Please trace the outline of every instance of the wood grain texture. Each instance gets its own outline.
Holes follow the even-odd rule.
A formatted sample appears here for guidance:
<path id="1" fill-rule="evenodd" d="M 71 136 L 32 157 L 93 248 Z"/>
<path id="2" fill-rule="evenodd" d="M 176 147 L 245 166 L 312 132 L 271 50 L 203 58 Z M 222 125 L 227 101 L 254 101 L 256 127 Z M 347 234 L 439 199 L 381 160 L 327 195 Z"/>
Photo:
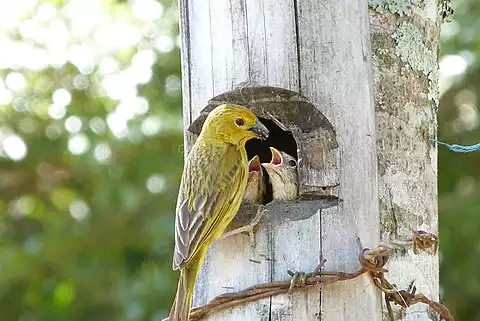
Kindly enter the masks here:
<path id="1" fill-rule="evenodd" d="M 357 260 L 358 250 L 357 237 L 365 247 L 376 246 L 379 240 L 378 196 L 373 95 L 371 79 L 368 16 L 365 1 L 299 1 L 298 16 L 301 92 L 312 100 L 332 123 L 337 133 L 337 138 L 340 148 L 340 178 L 339 197 L 345 201 L 338 208 L 324 211 L 321 223 L 321 254 L 327 261 L 326 270 L 353 271 L 359 266 Z M 356 280 L 327 287 L 322 293 L 321 308 L 322 320 L 381 320 L 379 294 L 366 275 Z"/>
<path id="2" fill-rule="evenodd" d="M 194 305 L 203 305 L 220 293 L 239 290 L 254 284 L 274 280 L 288 280 L 287 269 L 310 272 L 325 257 L 329 269 L 353 271 L 358 268 L 358 247 L 356 240 L 359 236 L 366 247 L 376 245 L 379 240 L 379 228 L 376 142 L 371 74 L 367 4 L 365 0 L 304 0 L 300 1 L 290 0 L 220 0 L 181 0 L 184 110 L 186 126 L 193 121 L 210 98 L 246 81 L 251 85 L 265 85 L 276 86 L 300 92 L 313 102 L 329 119 L 335 127 L 340 148 L 339 160 L 325 160 L 326 165 L 337 166 L 340 173 L 339 196 L 344 200 L 341 206 L 303 221 L 282 223 L 271 226 L 261 226 L 256 235 L 257 246 L 251 250 L 247 237 L 239 235 L 218 242 L 210 250 L 197 282 Z M 327 287 L 322 294 L 315 290 L 266 299 L 211 316 L 208 320 L 346 320 L 381 320 L 380 295 L 366 277 L 355 281 Z M 312 184 L 321 179 L 313 174 L 308 179 Z M 187 149 L 193 140 L 187 136 L 185 142 Z"/>

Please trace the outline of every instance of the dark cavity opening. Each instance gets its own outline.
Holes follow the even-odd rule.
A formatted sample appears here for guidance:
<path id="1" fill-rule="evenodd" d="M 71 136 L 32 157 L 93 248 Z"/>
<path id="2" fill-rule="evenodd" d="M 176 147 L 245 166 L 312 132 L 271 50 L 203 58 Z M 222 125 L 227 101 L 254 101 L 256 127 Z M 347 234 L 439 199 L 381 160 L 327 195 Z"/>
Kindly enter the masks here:
<path id="1" fill-rule="evenodd" d="M 270 132 L 268 139 L 263 141 L 262 140 L 254 139 L 249 140 L 246 144 L 246 149 L 249 160 L 256 155 L 259 155 L 260 159 L 262 163 L 266 163 L 270 162 L 272 156 L 269 147 L 271 146 L 292 156 L 298 159 L 297 150 L 297 145 L 292 133 L 289 131 L 284 131 L 279 127 L 271 120 L 259 117 L 259 119 L 267 128 Z"/>
<path id="2" fill-rule="evenodd" d="M 292 133 L 289 131 L 284 131 L 271 120 L 259 117 L 259 120 L 266 126 L 270 133 L 268 139 L 263 141 L 262 140 L 254 139 L 249 140 L 246 144 L 246 149 L 249 160 L 256 155 L 258 155 L 262 163 L 269 163 L 272 157 L 271 152 L 269 147 L 271 146 L 292 156 L 298 159 L 297 150 L 297 145 Z M 265 175 L 263 177 L 266 187 L 267 187 L 264 196 L 264 204 L 271 202 L 273 197 L 272 186 L 271 186 L 268 174 L 264 171 Z"/>

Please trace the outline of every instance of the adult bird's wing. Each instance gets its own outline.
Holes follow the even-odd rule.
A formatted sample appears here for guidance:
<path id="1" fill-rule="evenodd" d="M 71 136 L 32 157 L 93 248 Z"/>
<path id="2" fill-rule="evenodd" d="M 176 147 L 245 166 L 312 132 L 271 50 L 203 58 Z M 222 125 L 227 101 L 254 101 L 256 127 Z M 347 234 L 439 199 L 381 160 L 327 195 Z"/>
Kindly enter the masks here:
<path id="1" fill-rule="evenodd" d="M 183 173 L 182 181 L 177 202 L 175 229 L 175 247 L 173 263 L 173 269 L 181 268 L 186 265 L 212 235 L 227 215 L 234 215 L 233 211 L 237 211 L 242 199 L 242 195 L 237 195 L 244 192 L 241 188 L 246 175 L 246 166 L 238 149 L 233 149 L 220 160 L 207 157 L 189 157 Z M 219 163 L 211 175 L 204 175 L 207 173 L 200 173 L 200 168 L 211 168 L 214 163 Z M 228 168 L 228 171 L 219 171 L 218 168 Z M 189 159 L 196 159 L 197 163 L 192 163 Z"/>

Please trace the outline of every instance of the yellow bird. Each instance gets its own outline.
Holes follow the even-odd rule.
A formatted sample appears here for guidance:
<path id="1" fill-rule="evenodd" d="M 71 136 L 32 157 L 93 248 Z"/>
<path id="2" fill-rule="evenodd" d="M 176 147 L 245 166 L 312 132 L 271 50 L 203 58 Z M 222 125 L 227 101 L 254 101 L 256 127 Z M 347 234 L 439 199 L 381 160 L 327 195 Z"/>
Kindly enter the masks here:
<path id="1" fill-rule="evenodd" d="M 228 104 L 218 106 L 210 112 L 197 139 L 186 160 L 177 201 L 175 225 L 175 247 L 173 259 L 173 269 L 180 269 L 181 273 L 175 299 L 169 317 L 169 321 L 188 321 L 196 278 L 208 249 L 212 243 L 221 237 L 224 231 L 237 212 L 242 201 L 248 178 L 248 167 L 245 143 L 252 138 L 263 139 L 268 138 L 268 130 L 257 118 L 250 109 L 237 105 Z"/>

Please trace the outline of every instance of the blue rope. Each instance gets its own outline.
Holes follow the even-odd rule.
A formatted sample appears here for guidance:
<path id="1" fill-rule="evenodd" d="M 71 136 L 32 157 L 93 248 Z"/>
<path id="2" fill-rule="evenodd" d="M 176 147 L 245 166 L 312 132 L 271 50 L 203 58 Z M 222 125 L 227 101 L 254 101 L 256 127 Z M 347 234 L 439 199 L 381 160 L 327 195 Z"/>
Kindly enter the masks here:
<path id="1" fill-rule="evenodd" d="M 457 152 L 461 152 L 465 153 L 469 152 L 476 151 L 480 150 L 480 143 L 473 145 L 466 146 L 462 145 L 453 144 L 449 144 L 439 141 L 432 139 L 431 140 L 445 146 L 451 150 L 452 151 Z"/>

